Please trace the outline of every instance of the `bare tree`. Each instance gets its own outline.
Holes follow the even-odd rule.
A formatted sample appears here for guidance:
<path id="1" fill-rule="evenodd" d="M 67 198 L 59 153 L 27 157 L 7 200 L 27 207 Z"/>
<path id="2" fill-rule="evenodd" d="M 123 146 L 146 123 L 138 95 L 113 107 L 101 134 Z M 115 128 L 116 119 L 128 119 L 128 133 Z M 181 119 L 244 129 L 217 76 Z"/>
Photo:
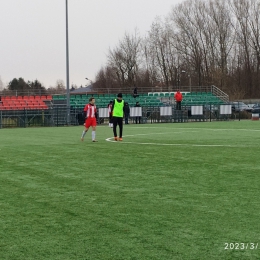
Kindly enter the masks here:
<path id="1" fill-rule="evenodd" d="M 187 71 L 193 85 L 216 85 L 235 98 L 259 96 L 260 72 L 260 0 L 188 0 L 173 7 L 167 19 L 156 18 L 147 35 L 142 39 L 136 32 L 132 35 L 126 34 L 115 48 L 109 50 L 107 67 L 101 69 L 96 76 L 97 84 L 106 88 L 123 87 L 130 91 L 132 86 L 136 84 L 149 87 L 153 90 L 156 85 L 169 91 L 175 86 L 183 85 L 188 83 L 188 77 L 180 72 Z"/>
<path id="2" fill-rule="evenodd" d="M 126 33 L 122 41 L 119 42 L 119 45 L 112 50 L 109 50 L 108 61 L 108 65 L 115 70 L 116 77 L 121 87 L 126 87 L 127 85 L 129 89 L 131 87 L 135 84 L 139 66 L 141 63 L 140 57 L 141 51 L 141 39 L 136 30 L 132 36 Z"/>
<path id="3" fill-rule="evenodd" d="M 196 17 L 195 13 L 199 6 L 197 1 L 186 1 L 173 9 L 170 18 L 173 23 L 173 27 L 175 31 L 175 47 L 180 54 L 180 63 L 182 67 L 185 66 L 191 67 L 188 70 L 192 67 L 195 74 L 197 78 L 197 84 L 202 85 L 202 78 L 203 56 L 203 49 L 200 32 L 199 21 L 196 21 Z"/>

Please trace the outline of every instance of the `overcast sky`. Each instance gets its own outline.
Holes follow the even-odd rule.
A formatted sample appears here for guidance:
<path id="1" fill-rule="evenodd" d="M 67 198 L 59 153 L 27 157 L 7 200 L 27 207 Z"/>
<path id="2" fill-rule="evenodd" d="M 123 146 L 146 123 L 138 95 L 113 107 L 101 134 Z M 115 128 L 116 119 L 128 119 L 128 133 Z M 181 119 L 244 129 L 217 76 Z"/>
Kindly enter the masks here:
<path id="1" fill-rule="evenodd" d="M 65 21 L 65 0 L 0 0 L 0 77 L 5 85 L 14 78 L 23 77 L 26 81 L 38 79 L 46 87 L 55 86 L 57 80 L 61 79 L 66 83 L 66 47 L 65 36 L 66 32 Z M 149 29 L 156 16 L 162 17 L 166 17 L 174 5 L 184 1 L 185 0 L 68 0 L 69 16 L 69 41 L 70 63 L 70 84 L 85 85 L 89 83 L 85 80 L 85 76 L 94 81 L 97 72 L 102 66 L 106 65 L 108 49 L 115 47 L 120 39 L 124 36 L 125 32 L 133 33 L 136 27 L 139 31 L 141 36 L 145 35 Z"/>

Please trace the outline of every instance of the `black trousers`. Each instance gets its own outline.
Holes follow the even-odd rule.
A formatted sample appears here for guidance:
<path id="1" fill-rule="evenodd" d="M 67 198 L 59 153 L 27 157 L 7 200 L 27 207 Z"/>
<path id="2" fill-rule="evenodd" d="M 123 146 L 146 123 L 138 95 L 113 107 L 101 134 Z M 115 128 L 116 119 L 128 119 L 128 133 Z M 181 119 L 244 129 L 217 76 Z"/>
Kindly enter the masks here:
<path id="1" fill-rule="evenodd" d="M 129 114 L 125 114 L 125 124 L 129 124 L 128 123 Z"/>
<path id="2" fill-rule="evenodd" d="M 136 117 L 135 121 L 137 125 L 138 121 L 140 125 L 141 121 L 141 117 Z"/>
<path id="3" fill-rule="evenodd" d="M 176 104 L 176 110 L 181 110 L 181 101 L 177 101 Z"/>
<path id="4" fill-rule="evenodd" d="M 119 127 L 119 131 L 120 133 L 119 137 L 122 138 L 123 130 L 123 118 L 121 117 L 113 117 L 113 127 L 114 137 L 117 137 L 117 124 Z"/>

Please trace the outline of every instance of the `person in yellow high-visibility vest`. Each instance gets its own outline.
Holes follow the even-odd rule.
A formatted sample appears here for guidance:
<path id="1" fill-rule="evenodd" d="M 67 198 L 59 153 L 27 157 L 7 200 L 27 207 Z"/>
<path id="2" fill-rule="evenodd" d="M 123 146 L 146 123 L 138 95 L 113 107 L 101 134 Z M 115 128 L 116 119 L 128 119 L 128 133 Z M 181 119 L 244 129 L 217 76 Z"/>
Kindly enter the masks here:
<path id="1" fill-rule="evenodd" d="M 112 106 L 113 124 L 114 141 L 122 141 L 123 127 L 123 120 L 125 107 L 125 103 L 123 99 L 122 98 L 122 93 L 120 93 L 117 95 L 117 99 L 114 100 Z M 119 127 L 119 138 L 117 135 L 117 124 Z"/>

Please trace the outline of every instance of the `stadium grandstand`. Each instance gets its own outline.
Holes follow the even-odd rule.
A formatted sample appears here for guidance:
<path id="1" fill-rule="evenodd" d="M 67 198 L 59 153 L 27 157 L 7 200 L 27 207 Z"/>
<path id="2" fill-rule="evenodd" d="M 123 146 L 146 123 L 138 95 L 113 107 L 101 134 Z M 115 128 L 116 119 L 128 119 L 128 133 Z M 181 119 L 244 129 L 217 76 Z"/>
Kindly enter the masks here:
<path id="1" fill-rule="evenodd" d="M 122 90 L 115 91 L 112 93 L 102 93 L 102 90 L 98 92 L 82 93 L 79 92 L 76 94 L 71 93 L 70 98 L 70 104 L 72 108 L 83 108 L 88 101 L 89 97 L 95 97 L 97 107 L 105 107 L 108 105 L 109 101 L 115 99 L 118 92 L 123 92 L 124 94 L 124 100 L 128 102 L 130 106 L 134 106 L 138 100 L 141 106 L 146 107 L 152 106 L 153 107 L 157 106 L 174 105 L 174 97 L 175 91 L 169 92 L 143 92 L 139 93 L 137 97 L 134 97 L 132 93 L 125 93 Z M 183 101 L 182 103 L 185 109 L 185 106 L 200 105 L 218 105 L 223 104 L 229 101 L 229 96 L 214 86 L 210 87 L 193 87 L 191 92 L 189 91 L 183 91 Z M 66 95 L 53 95 L 53 102 L 57 104 L 65 104 Z"/>
<path id="2" fill-rule="evenodd" d="M 7 118 L 18 117 L 20 121 L 28 121 L 21 119 L 25 113 L 34 119 L 43 115 L 40 111 L 45 111 L 44 116 L 48 115 L 47 119 L 43 125 L 53 125 L 66 125 L 67 98 L 65 94 L 57 94 L 55 95 L 32 95 L 6 96 L 2 95 L 0 98 L 0 106 L 1 118 Z M 77 93 L 70 92 L 70 108 L 72 116 L 72 122 L 70 123 L 77 125 L 79 116 L 90 97 L 95 97 L 96 101 L 96 106 L 99 108 L 106 108 L 110 101 L 116 98 L 117 92 L 123 92 L 123 97 L 125 101 L 129 103 L 130 107 L 134 107 L 138 101 L 145 113 L 149 113 L 149 108 L 153 108 L 153 111 L 157 111 L 162 107 L 170 107 L 174 110 L 175 108 L 175 104 L 174 95 L 176 91 L 140 91 L 137 96 L 135 96 L 125 90 L 114 90 L 113 93 L 105 93 L 107 90 L 97 90 L 99 91 L 83 92 L 77 91 Z M 192 92 L 190 88 L 183 88 L 182 112 L 188 111 L 193 106 L 218 106 L 229 103 L 229 99 L 228 95 L 213 85 L 209 87 L 192 87 Z M 18 124 L 16 126 L 25 125 L 25 122 Z M 3 128 L 4 123 L 3 119 L 1 121 L 1 125 Z M 173 115 L 176 112 L 178 111 L 173 111 Z M 30 121 L 33 123 L 32 118 Z"/>

